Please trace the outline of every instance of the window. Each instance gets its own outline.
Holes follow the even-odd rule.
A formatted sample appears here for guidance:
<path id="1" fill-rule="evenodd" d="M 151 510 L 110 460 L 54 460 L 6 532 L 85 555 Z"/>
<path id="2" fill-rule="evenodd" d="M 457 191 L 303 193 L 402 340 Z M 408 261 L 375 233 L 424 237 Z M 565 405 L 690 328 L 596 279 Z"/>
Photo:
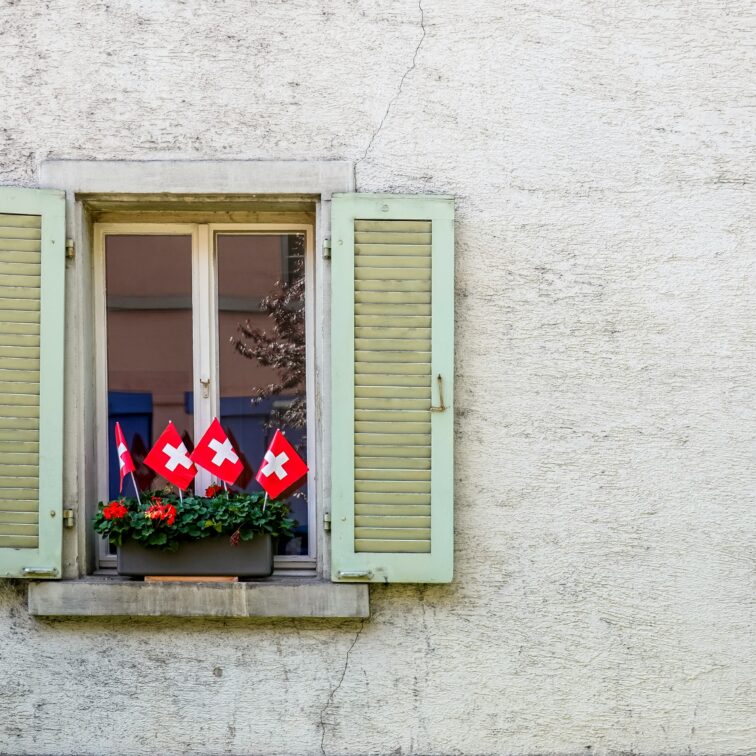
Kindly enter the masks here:
<path id="1" fill-rule="evenodd" d="M 96 502 L 108 494 L 109 409 L 133 420 L 131 438 L 146 445 L 156 425 L 174 412 L 188 437 L 195 439 L 216 412 L 251 449 L 267 423 L 284 417 L 304 391 L 307 420 L 302 435 L 311 472 L 306 493 L 307 529 L 278 561 L 277 568 L 305 569 L 342 586 L 312 580 L 304 593 L 284 587 L 238 584 L 243 597 L 223 591 L 204 591 L 213 616 L 366 616 L 365 582 L 448 582 L 453 576 L 453 201 L 447 197 L 354 194 L 352 166 L 345 163 L 48 161 L 40 167 L 40 182 L 66 191 L 0 188 L 0 261 L 0 380 L 9 399 L 0 405 L 0 444 L 9 457 L 0 458 L 0 577 L 81 578 L 112 558 L 100 548 L 89 525 Z M 295 381 L 255 405 L 245 403 L 259 379 L 246 375 L 255 365 L 231 350 L 229 329 L 252 317 L 267 286 L 253 265 L 276 257 L 276 273 L 285 284 L 295 284 L 304 261 L 306 339 L 304 388 Z M 103 580 L 32 583 L 28 597 L 35 614 L 187 614 L 180 595 L 155 603 L 155 589 Z M 140 350 L 157 369 L 134 366 L 123 336 L 141 324 Z M 195 603 L 190 614 L 206 611 Z M 129 278 L 119 268 L 132 267 Z"/>
<path id="2" fill-rule="evenodd" d="M 114 423 L 120 422 L 137 465 L 135 477 L 141 490 L 162 488 L 166 483 L 142 463 L 145 455 L 170 419 L 190 449 L 216 415 L 240 454 L 245 468 L 235 488 L 257 490 L 254 473 L 276 428 L 280 427 L 305 458 L 315 449 L 313 423 L 308 421 L 313 391 L 313 225 L 298 223 L 256 224 L 167 224 L 133 222 L 94 224 L 95 285 L 97 292 L 97 359 L 99 364 L 98 449 L 108 449 L 98 469 L 101 499 L 118 496 L 118 465 L 113 442 Z M 279 541 L 276 570 L 315 569 L 317 539 L 309 537 L 316 527 L 314 486 L 310 483 L 289 499 L 296 526 L 294 538 Z M 201 468 L 191 487 L 201 493 L 215 480 Z M 113 566 L 114 558 L 103 542 L 98 560 L 101 567 Z M 281 371 L 268 366 L 285 353 L 287 362 Z M 133 495 L 131 481 L 125 481 L 126 495 Z"/>

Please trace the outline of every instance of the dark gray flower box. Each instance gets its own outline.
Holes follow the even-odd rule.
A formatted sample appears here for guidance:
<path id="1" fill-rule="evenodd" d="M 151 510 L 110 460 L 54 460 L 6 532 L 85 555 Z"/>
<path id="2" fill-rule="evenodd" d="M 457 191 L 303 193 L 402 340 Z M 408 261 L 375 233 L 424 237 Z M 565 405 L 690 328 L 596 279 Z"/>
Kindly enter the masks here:
<path id="1" fill-rule="evenodd" d="M 274 542 L 270 535 L 259 534 L 249 541 L 242 541 L 236 546 L 231 545 L 228 535 L 213 537 L 198 541 L 182 543 L 175 552 L 146 548 L 133 541 L 128 541 L 118 548 L 117 565 L 118 574 L 132 576 L 158 575 L 165 576 L 218 576 L 267 577 L 273 573 Z"/>

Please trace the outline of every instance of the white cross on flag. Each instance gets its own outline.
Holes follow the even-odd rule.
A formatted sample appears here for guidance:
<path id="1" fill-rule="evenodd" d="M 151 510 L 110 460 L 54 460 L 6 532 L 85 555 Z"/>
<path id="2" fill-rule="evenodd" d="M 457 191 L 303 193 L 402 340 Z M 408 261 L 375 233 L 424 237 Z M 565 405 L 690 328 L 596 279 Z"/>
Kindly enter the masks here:
<path id="1" fill-rule="evenodd" d="M 197 469 L 190 458 L 186 447 L 173 423 L 169 422 L 166 428 L 157 440 L 144 460 L 145 464 L 161 476 L 181 489 L 185 490 L 197 473 Z"/>
<path id="2" fill-rule="evenodd" d="M 257 481 L 269 495 L 272 500 L 292 492 L 303 480 L 308 472 L 308 468 L 304 460 L 300 457 L 281 431 L 277 430 L 265 454 L 263 462 L 256 476 Z"/>
<path id="3" fill-rule="evenodd" d="M 190 456 L 193 462 L 217 476 L 221 480 L 230 485 L 234 484 L 243 470 L 244 466 L 217 418 L 214 419 Z"/>
<path id="4" fill-rule="evenodd" d="M 115 422 L 115 439 L 117 454 L 119 465 L 120 482 L 119 487 L 119 493 L 122 492 L 124 476 L 135 471 L 135 466 L 129 450 L 126 444 L 126 441 L 119 422 Z"/>

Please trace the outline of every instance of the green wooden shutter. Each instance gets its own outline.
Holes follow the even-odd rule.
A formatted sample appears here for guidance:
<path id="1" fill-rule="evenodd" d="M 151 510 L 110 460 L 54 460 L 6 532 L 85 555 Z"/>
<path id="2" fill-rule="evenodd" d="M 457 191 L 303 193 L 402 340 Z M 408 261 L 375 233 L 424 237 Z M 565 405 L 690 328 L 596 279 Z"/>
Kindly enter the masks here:
<path id="1" fill-rule="evenodd" d="M 0 577 L 60 578 L 61 574 L 62 510 L 62 469 L 64 269 L 65 261 L 64 193 L 57 191 L 0 187 Z"/>
<path id="2" fill-rule="evenodd" d="M 454 319 L 453 200 L 447 197 L 352 194 L 334 195 L 332 203 L 332 565 L 332 581 L 345 581 L 450 583 L 453 573 L 453 329 Z"/>

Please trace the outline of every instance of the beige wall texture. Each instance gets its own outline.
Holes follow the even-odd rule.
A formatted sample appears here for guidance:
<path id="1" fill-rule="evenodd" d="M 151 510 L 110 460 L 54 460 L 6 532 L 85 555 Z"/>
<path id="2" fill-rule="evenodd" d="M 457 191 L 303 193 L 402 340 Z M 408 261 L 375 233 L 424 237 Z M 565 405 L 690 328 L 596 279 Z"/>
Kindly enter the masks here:
<path id="1" fill-rule="evenodd" d="M 36 186 L 38 163 L 47 158 L 352 160 L 359 191 L 450 193 L 457 197 L 456 579 L 449 587 L 374 586 L 368 621 L 40 620 L 28 616 L 23 584 L 0 585 L 0 752 L 27 754 L 751 754 L 756 752 L 754 593 L 754 393 L 756 389 L 754 309 L 754 15 L 743 0 L 601 2 L 597 0 L 381 0 L 174 0 L 0 0 L 0 183 Z"/>

